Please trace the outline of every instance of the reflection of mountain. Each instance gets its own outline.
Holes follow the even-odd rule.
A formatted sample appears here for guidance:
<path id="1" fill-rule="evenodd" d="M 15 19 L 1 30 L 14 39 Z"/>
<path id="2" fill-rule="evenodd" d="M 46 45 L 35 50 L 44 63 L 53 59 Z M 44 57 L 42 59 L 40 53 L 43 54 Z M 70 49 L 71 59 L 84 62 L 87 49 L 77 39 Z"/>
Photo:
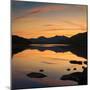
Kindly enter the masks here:
<path id="1" fill-rule="evenodd" d="M 81 50 L 81 48 L 72 46 L 73 45 L 68 45 L 70 46 L 53 46 L 49 47 L 37 46 L 30 46 L 29 49 L 36 49 L 40 51 L 50 50 L 56 52 L 65 52 L 70 51 L 78 56 L 80 56 L 86 58 L 87 58 L 87 50 L 86 49 L 82 49 L 84 48 L 83 46 Z"/>
<path id="2" fill-rule="evenodd" d="M 70 49 L 69 46 L 55 46 L 45 47 L 44 45 L 44 48 L 41 44 L 41 46 L 30 46 L 30 49 L 36 49 L 40 51 L 50 50 L 56 52 L 65 52 L 69 50 Z"/>
<path id="3" fill-rule="evenodd" d="M 51 50 L 57 52 L 63 52 L 70 51 L 75 54 L 82 57 L 87 58 L 87 32 L 83 33 L 81 33 L 71 37 L 72 38 L 68 38 L 64 36 L 57 36 L 49 38 L 41 37 L 37 39 L 27 39 L 16 36 L 12 36 L 12 52 L 13 54 L 17 53 L 26 49 L 37 49 L 41 51 L 47 50 Z M 34 43 L 45 44 L 43 43 L 48 44 L 48 43 L 61 44 L 68 44 L 68 46 L 56 46 L 46 47 L 41 45 L 39 46 L 34 46 L 30 44 L 34 44 L 32 43 L 36 44 Z"/>

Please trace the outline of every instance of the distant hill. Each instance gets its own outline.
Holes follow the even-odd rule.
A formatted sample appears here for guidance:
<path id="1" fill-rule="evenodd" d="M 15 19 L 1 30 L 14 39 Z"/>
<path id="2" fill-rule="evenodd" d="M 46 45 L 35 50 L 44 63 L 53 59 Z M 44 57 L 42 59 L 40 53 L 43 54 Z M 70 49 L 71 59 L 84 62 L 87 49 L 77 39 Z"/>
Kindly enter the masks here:
<path id="1" fill-rule="evenodd" d="M 83 56 L 81 57 L 87 58 L 87 32 L 83 33 L 80 33 L 71 37 L 69 42 L 71 49 L 72 47 L 71 52 L 76 53 L 77 53 L 78 56 Z"/>
<path id="2" fill-rule="evenodd" d="M 64 44 L 68 43 L 69 39 L 68 37 L 62 36 L 57 36 L 49 38 L 41 37 L 34 39 L 30 39 L 31 43 L 36 44 L 59 44 L 63 43 Z"/>
<path id="3" fill-rule="evenodd" d="M 80 33 L 71 37 L 69 41 L 69 43 L 79 47 L 86 46 L 87 46 L 87 32 L 83 33 Z"/>
<path id="4" fill-rule="evenodd" d="M 28 48 L 28 47 L 30 43 L 31 42 L 27 39 L 14 35 L 12 37 L 12 55 L 22 51 Z"/>
<path id="5" fill-rule="evenodd" d="M 13 35 L 12 38 L 12 45 L 25 45 L 25 46 L 29 44 L 30 44 L 30 40 L 28 39 L 23 38 L 15 35 Z"/>

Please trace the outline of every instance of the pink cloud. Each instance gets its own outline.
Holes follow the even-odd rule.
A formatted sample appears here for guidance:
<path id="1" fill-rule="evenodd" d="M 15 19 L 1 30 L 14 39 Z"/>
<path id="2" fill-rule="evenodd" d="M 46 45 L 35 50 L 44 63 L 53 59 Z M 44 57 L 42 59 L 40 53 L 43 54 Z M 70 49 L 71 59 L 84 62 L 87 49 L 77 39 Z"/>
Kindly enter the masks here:
<path id="1" fill-rule="evenodd" d="M 45 13 L 52 11 L 60 11 L 64 9 L 64 6 L 56 5 L 49 5 L 51 6 L 46 5 L 45 6 L 41 6 L 30 9 L 19 12 L 22 13 L 20 16 L 15 17 L 15 19 L 17 19 L 25 17 L 29 15 L 34 15 L 38 14 Z"/>
<path id="2" fill-rule="evenodd" d="M 37 8 L 33 8 L 31 11 L 31 13 L 36 12 L 36 14 L 38 10 L 39 12 L 37 13 L 46 13 L 50 11 L 56 11 L 60 10 L 60 11 L 64 9 L 64 6 L 51 5 L 49 6 L 42 6 Z"/>

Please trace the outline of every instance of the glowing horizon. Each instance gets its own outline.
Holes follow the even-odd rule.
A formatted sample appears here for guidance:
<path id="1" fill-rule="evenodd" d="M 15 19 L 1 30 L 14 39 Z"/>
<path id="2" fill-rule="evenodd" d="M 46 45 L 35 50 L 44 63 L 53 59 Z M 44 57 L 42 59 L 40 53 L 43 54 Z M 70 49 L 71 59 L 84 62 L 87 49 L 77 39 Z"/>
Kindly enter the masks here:
<path id="1" fill-rule="evenodd" d="M 76 34 L 86 32 L 87 30 L 87 6 L 85 5 L 71 5 L 55 4 L 43 3 L 37 2 L 33 2 L 35 3 L 31 2 L 30 3 L 24 2 L 20 2 L 14 1 L 12 5 L 13 9 L 12 10 L 12 35 L 16 35 L 27 38 L 37 38 L 41 36 L 48 37 L 52 37 L 57 35 L 60 36 L 64 36 L 62 35 L 69 37 L 70 37 Z"/>

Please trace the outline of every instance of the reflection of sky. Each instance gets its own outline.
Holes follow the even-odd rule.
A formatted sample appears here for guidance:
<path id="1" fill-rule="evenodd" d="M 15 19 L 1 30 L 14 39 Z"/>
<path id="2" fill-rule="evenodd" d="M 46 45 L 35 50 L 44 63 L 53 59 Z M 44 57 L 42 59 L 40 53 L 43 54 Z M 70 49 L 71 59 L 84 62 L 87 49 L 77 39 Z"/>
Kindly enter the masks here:
<path id="1" fill-rule="evenodd" d="M 22 72 L 27 71 L 32 72 L 36 71 L 36 72 L 40 70 L 40 69 L 44 69 L 45 74 L 48 74 L 48 77 L 58 79 L 64 74 L 68 74 L 73 72 L 82 71 L 83 69 L 82 70 L 82 65 L 74 64 L 69 63 L 69 61 L 73 60 L 80 61 L 85 61 L 85 59 L 81 57 L 79 57 L 75 55 L 70 52 L 61 53 L 57 53 L 49 50 L 47 50 L 43 52 L 36 50 L 26 50 L 22 52 L 15 55 L 14 54 L 13 61 L 13 66 L 16 71 L 15 72 L 19 70 L 22 70 Z M 76 66 L 77 70 L 75 71 L 74 71 L 71 69 L 75 68 Z M 71 70 L 71 71 L 68 72 L 67 69 L 70 68 Z"/>
<path id="2" fill-rule="evenodd" d="M 36 2 L 24 2 L 14 1 L 12 4 L 12 27 L 13 25 L 12 30 L 13 28 L 12 33 L 17 35 L 29 38 L 31 37 L 35 37 L 44 36 L 49 37 L 57 35 L 62 35 L 71 36 L 78 33 L 83 32 L 87 31 L 86 30 L 86 10 L 87 6 L 77 5 L 65 5 L 61 4 L 63 5 L 57 4 L 51 4 Z"/>
<path id="3" fill-rule="evenodd" d="M 13 73 L 13 82 L 15 82 L 15 86 L 17 83 L 19 87 L 20 87 L 21 84 L 21 88 L 22 87 L 29 85 L 27 86 L 32 87 L 34 86 L 30 86 L 34 83 L 32 82 L 37 82 L 39 84 L 40 82 L 41 86 L 39 85 L 37 85 L 41 87 L 42 85 L 43 84 L 55 86 L 65 85 L 69 84 L 67 85 L 74 85 L 74 84 L 73 80 L 72 82 L 66 81 L 61 81 L 60 78 L 61 77 L 64 75 L 65 75 L 75 72 L 81 72 L 83 71 L 82 66 L 85 66 L 85 64 L 80 65 L 76 64 L 73 64 L 69 63 L 69 61 L 74 60 L 79 61 L 83 61 L 81 62 L 85 61 L 85 59 L 81 57 L 79 57 L 70 52 L 60 53 L 58 53 L 48 50 L 42 52 L 37 50 L 25 50 L 13 56 L 13 65 L 12 69 Z M 47 75 L 47 77 L 42 79 L 38 78 L 40 79 L 35 79 L 27 77 L 26 75 L 32 72 L 39 72 L 41 69 L 45 71 L 41 72 L 46 75 Z M 68 67 L 70 70 L 71 71 L 67 71 Z M 76 70 L 73 70 L 73 68 L 76 68 Z M 37 86 L 36 83 L 35 86 Z M 20 84 L 18 84 L 19 83 L 20 81 Z M 21 83 L 22 82 L 24 83 Z"/>

